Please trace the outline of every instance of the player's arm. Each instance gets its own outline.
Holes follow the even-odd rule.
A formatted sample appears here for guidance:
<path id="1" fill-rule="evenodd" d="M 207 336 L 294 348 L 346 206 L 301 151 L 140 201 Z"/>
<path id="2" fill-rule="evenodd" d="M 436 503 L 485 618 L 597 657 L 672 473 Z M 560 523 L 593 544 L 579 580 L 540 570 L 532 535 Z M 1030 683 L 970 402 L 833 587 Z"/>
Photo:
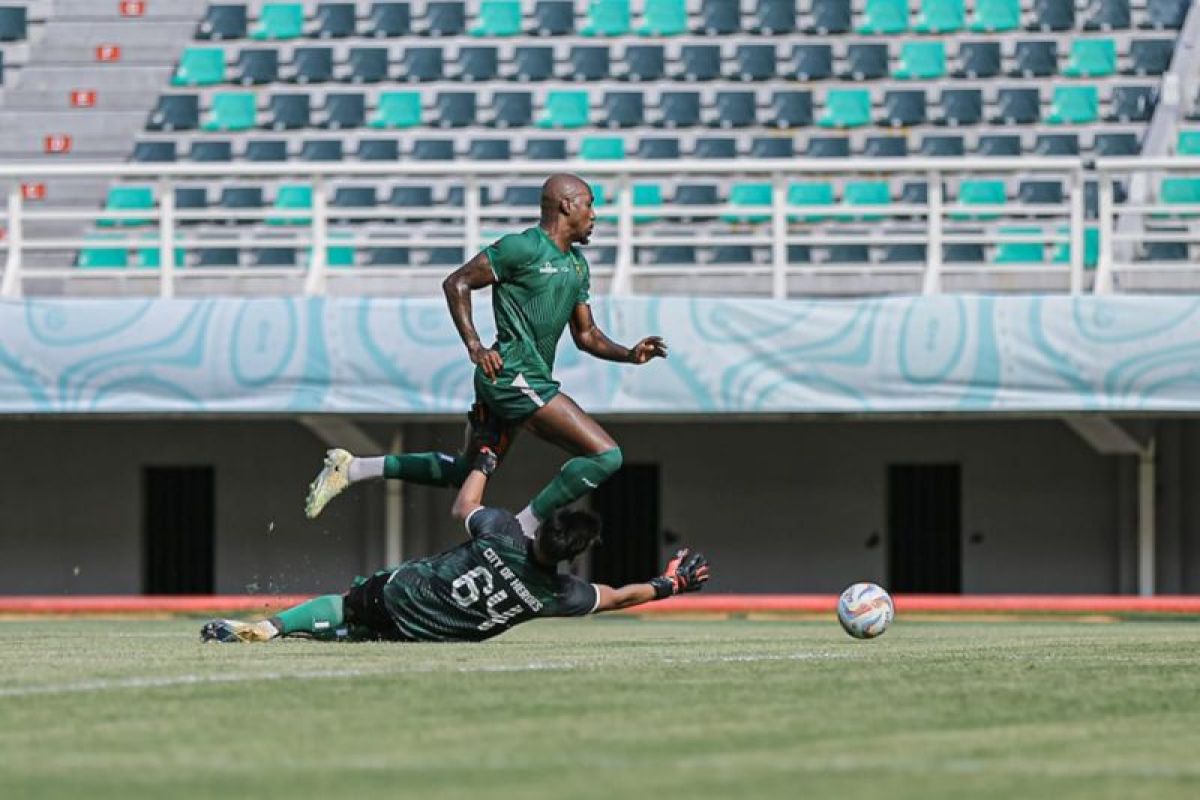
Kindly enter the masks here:
<path id="1" fill-rule="evenodd" d="M 483 497 L 487 482 L 498 463 L 497 455 L 489 448 L 485 447 L 479 451 L 472 469 L 463 483 L 452 506 L 451 513 L 452 517 L 460 521 L 465 521 L 475 511 L 482 506 Z"/>
<path id="2" fill-rule="evenodd" d="M 577 348 L 598 358 L 610 361 L 638 364 L 643 364 L 656 357 L 667 358 L 667 347 L 662 337 L 654 336 L 645 338 L 629 349 L 612 341 L 596 324 L 589 304 L 580 302 L 575 305 L 570 322 L 571 334 Z"/>
<path id="3" fill-rule="evenodd" d="M 628 608 L 683 593 L 700 590 L 709 577 L 708 561 L 703 555 L 684 548 L 678 551 L 668 565 L 663 574 L 645 583 L 631 584 L 617 588 L 599 584 L 595 585 L 599 594 L 596 612 Z"/>
<path id="4" fill-rule="evenodd" d="M 466 347 L 472 363 L 480 366 L 488 377 L 494 380 L 502 368 L 503 363 L 499 353 L 482 345 L 472 317 L 471 292 L 496 284 L 497 277 L 488 255 L 484 252 L 480 252 L 443 281 L 442 287 L 455 325 Z"/>

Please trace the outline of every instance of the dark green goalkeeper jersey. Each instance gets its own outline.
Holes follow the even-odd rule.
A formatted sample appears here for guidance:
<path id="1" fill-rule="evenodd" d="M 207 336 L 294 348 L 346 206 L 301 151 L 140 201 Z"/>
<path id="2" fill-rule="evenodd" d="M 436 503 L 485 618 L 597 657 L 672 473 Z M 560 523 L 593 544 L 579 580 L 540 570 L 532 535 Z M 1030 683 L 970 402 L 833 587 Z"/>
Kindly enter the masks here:
<path id="1" fill-rule="evenodd" d="M 389 578 L 382 591 L 387 610 L 405 638 L 416 641 L 480 641 L 498 635 L 523 622 L 540 617 L 579 616 L 593 612 L 599 604 L 599 592 L 595 586 L 571 575 L 562 575 L 537 563 L 532 556 L 532 541 L 524 536 L 515 517 L 504 509 L 481 507 L 468 517 L 466 526 L 473 539 L 438 555 L 402 564 Z"/>

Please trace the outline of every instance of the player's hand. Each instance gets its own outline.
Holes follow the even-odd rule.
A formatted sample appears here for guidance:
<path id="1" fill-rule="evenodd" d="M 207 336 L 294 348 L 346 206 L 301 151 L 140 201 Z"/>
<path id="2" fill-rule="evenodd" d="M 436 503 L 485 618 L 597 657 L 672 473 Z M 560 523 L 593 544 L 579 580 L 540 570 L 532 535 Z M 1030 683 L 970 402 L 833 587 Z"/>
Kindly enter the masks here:
<path id="1" fill-rule="evenodd" d="M 469 357 L 473 364 L 480 367 L 488 378 L 494 381 L 499 374 L 503 367 L 502 358 L 496 350 L 484 347 L 476 343 L 469 351 Z"/>
<path id="2" fill-rule="evenodd" d="M 629 361 L 634 364 L 641 365 L 656 357 L 666 358 L 668 354 L 668 349 L 664 340 L 658 336 L 651 336 L 643 339 L 630 349 L 629 356 Z"/>
<path id="3" fill-rule="evenodd" d="M 691 551 L 687 548 L 682 548 L 677 551 L 662 575 L 650 581 L 659 599 L 669 596 L 699 590 L 709 578 L 709 561 L 700 553 Z"/>
<path id="4" fill-rule="evenodd" d="M 498 465 L 498 458 L 495 452 L 486 446 L 481 448 L 476 456 L 472 469 L 482 472 L 485 476 L 491 476 Z"/>

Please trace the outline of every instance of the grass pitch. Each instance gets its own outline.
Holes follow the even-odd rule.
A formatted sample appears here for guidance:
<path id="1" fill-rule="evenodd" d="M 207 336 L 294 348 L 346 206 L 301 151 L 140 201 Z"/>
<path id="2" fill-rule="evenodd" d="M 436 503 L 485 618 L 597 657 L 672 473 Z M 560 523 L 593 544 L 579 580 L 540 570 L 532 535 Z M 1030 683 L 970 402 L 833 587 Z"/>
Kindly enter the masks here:
<path id="1" fill-rule="evenodd" d="M 829 797 L 934 798 L 1195 798 L 1200 796 L 1200 690 L 1195 623 L 901 622 L 873 643 L 849 640 L 834 622 L 597 619 L 532 623 L 485 645 L 327 644 L 289 640 L 260 645 L 201 645 L 196 621 L 41 620 L 0 622 L 0 798 L 419 798 Z"/>

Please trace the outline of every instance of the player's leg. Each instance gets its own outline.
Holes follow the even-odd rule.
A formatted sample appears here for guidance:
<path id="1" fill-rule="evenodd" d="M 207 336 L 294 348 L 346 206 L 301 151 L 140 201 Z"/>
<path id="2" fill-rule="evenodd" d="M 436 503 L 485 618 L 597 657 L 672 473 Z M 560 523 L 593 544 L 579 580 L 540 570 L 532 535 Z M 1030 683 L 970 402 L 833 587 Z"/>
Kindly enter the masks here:
<path id="1" fill-rule="evenodd" d="M 565 506 L 599 486 L 621 467 L 623 458 L 620 448 L 612 437 L 568 396 L 560 393 L 556 395 L 527 419 L 526 428 L 539 437 L 563 448 L 575 457 L 566 462 L 552 481 L 544 487 L 518 516 L 524 530 L 528 533 L 556 509 Z"/>
<path id="2" fill-rule="evenodd" d="M 260 642 L 291 634 L 302 633 L 320 639 L 333 639 L 345 636 L 343 596 L 331 594 L 317 597 L 281 612 L 267 620 L 255 622 L 244 622 L 232 620 L 213 620 L 202 626 L 201 637 L 203 641 L 236 642 Z"/>

